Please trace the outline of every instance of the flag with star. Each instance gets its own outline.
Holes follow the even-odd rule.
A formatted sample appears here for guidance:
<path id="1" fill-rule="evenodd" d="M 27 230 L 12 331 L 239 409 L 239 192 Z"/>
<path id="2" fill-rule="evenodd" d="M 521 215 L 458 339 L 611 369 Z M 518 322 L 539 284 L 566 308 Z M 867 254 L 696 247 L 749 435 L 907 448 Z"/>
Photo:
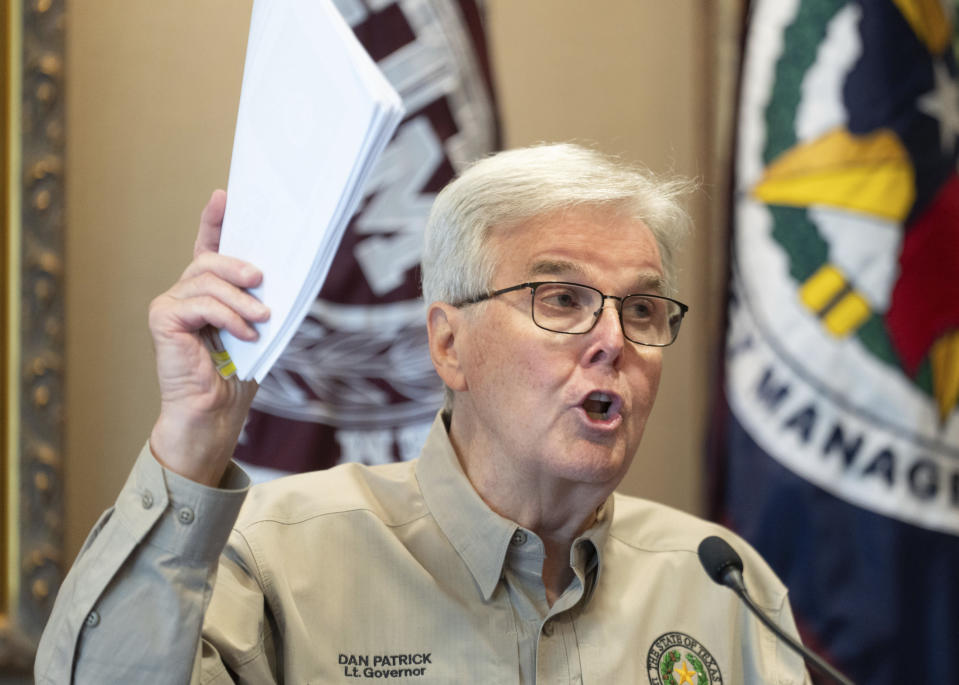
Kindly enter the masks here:
<path id="1" fill-rule="evenodd" d="M 407 113 L 368 180 L 360 207 L 349 224 L 321 292 L 294 338 L 261 384 L 234 454 L 254 480 L 260 481 L 288 473 L 322 469 L 346 462 L 377 464 L 416 457 L 443 397 L 442 385 L 431 364 L 426 343 L 425 308 L 419 292 L 419 267 L 423 229 L 435 194 L 466 165 L 498 148 L 498 129 L 480 0 L 333 0 L 336 7 L 402 99 Z"/>
<path id="2" fill-rule="evenodd" d="M 786 582 L 803 639 L 858 682 L 874 684 L 958 682 L 953 661 L 959 630 L 959 261 L 959 87 L 953 47 L 953 4 L 932 0 L 753 0 L 750 7 L 739 103 L 729 301 L 722 392 L 713 429 L 713 513 L 752 542 Z"/>

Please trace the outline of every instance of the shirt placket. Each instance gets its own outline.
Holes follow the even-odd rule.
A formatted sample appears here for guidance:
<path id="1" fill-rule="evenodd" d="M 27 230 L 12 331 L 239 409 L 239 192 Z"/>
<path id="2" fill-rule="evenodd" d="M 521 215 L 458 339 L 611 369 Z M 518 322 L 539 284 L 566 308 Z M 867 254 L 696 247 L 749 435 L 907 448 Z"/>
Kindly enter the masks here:
<path id="1" fill-rule="evenodd" d="M 541 540 L 533 533 L 519 528 L 512 538 L 504 569 L 504 577 L 516 620 L 517 638 L 521 667 L 521 683 L 582 683 L 582 672 L 574 623 L 575 607 L 583 597 L 585 557 L 578 548 L 572 559 L 575 576 L 569 587 L 550 609 L 547 603 L 542 577 L 542 565 L 545 553 Z"/>
<path id="2" fill-rule="evenodd" d="M 545 619 L 542 623 L 538 638 L 536 665 L 536 681 L 538 685 L 549 683 L 580 684 L 583 680 L 579 645 L 576 633 L 575 618 L 580 608 L 584 593 L 585 582 L 586 554 L 585 547 L 578 544 L 573 553 L 572 568 L 576 576 L 566 590 L 550 609 Z"/>
<path id="3" fill-rule="evenodd" d="M 566 611 L 561 614 L 549 616 L 542 624 L 537 645 L 536 674 L 536 683 L 540 685 L 548 683 L 577 684 L 582 683 L 582 671 L 572 611 Z"/>

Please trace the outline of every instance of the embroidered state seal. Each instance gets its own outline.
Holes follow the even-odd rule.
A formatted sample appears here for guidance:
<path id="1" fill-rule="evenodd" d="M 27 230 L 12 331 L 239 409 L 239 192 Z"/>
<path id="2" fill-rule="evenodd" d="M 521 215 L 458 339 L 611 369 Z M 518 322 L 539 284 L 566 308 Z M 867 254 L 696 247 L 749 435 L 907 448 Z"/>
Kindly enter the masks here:
<path id="1" fill-rule="evenodd" d="M 660 636 L 651 644 L 647 657 L 647 670 L 651 685 L 682 685 L 686 682 L 690 685 L 721 685 L 723 681 L 719 667 L 715 659 L 701 643 L 689 635 L 679 632 L 668 632 Z"/>

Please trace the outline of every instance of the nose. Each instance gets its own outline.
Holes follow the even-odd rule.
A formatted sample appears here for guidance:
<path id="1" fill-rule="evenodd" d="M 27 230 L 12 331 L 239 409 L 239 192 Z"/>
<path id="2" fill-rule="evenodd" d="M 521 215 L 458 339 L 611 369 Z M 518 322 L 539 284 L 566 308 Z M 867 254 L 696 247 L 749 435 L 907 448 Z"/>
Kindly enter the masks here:
<path id="1" fill-rule="evenodd" d="M 593 314 L 596 320 L 593 327 L 599 327 L 603 321 L 602 315 L 606 309 L 612 308 L 612 317 L 619 325 L 620 333 L 623 333 L 620 307 L 622 302 L 621 298 L 610 295 L 603 295 L 603 299 L 601 305 Z"/>
<path id="2" fill-rule="evenodd" d="M 607 301 L 612 300 L 613 309 L 616 311 L 617 318 L 619 310 L 618 306 L 622 299 L 615 296 L 609 295 L 602 295 L 602 302 L 600 306 L 594 313 L 594 317 L 599 317 L 602 313 L 603 310 L 607 308 Z"/>
<path id="3" fill-rule="evenodd" d="M 596 320 L 590 335 L 592 339 L 589 348 L 588 356 L 590 363 L 613 363 L 621 356 L 625 343 L 625 336 L 622 328 L 618 305 L 618 298 L 605 296 L 601 307 L 594 312 Z"/>

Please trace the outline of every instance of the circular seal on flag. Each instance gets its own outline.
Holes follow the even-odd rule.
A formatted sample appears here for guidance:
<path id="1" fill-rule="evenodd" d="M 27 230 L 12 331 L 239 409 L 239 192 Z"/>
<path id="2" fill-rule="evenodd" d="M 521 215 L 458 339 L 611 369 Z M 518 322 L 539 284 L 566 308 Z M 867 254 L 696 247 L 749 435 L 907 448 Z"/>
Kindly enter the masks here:
<path id="1" fill-rule="evenodd" d="M 696 639 L 685 633 L 675 631 L 665 633 L 652 642 L 647 655 L 647 670 L 651 685 L 682 685 L 686 682 L 690 685 L 720 685 L 723 681 L 718 664 L 708 650 Z"/>
<path id="2" fill-rule="evenodd" d="M 732 255 L 733 273 L 727 345 L 727 397 L 734 416 L 762 450 L 797 475 L 850 504 L 930 529 L 959 533 L 959 297 L 959 173 L 959 77 L 954 62 L 942 56 L 946 39 L 930 36 L 891 3 L 781 1 L 760 3 L 753 21 L 776 40 L 754 41 L 744 64 L 736 181 L 736 223 Z M 895 60 L 902 63 L 903 76 L 880 75 L 890 44 L 905 46 Z M 887 81 L 910 85 L 887 89 Z"/>

